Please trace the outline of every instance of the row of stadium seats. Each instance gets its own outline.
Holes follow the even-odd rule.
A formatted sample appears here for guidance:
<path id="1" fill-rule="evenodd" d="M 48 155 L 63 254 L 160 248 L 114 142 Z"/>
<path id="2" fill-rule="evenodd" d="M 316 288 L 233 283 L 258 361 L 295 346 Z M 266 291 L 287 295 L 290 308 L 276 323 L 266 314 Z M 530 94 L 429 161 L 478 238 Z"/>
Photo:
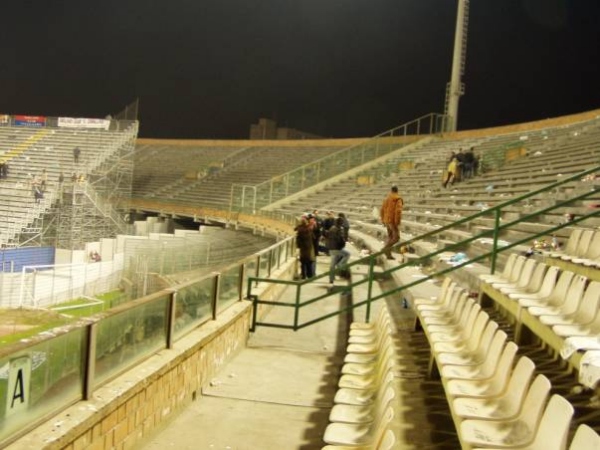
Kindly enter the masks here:
<path id="1" fill-rule="evenodd" d="M 330 423 L 325 431 L 324 440 L 328 445 L 322 450 L 329 450 L 353 448 L 365 448 L 381 450 L 389 450 L 395 447 L 396 437 L 390 426 L 396 413 L 394 402 L 396 395 L 394 384 L 395 351 L 392 336 L 391 318 L 386 307 L 382 307 L 378 318 L 372 323 L 353 322 L 350 327 L 347 350 L 338 385 L 329 419 Z"/>
<path id="2" fill-rule="evenodd" d="M 432 359 L 436 364 L 443 383 L 449 405 L 463 449 L 480 448 L 510 448 L 550 450 L 567 448 L 568 433 L 574 411 L 573 406 L 564 398 L 558 394 L 551 395 L 551 383 L 542 373 L 534 377 L 535 365 L 527 356 L 521 356 L 512 367 L 517 354 L 518 348 L 489 316 L 467 293 L 448 278 L 444 280 L 439 297 L 434 299 L 414 299 L 415 311 L 431 346 Z M 569 449 L 588 449 L 600 445 L 600 437 L 586 425 L 579 425 Z"/>

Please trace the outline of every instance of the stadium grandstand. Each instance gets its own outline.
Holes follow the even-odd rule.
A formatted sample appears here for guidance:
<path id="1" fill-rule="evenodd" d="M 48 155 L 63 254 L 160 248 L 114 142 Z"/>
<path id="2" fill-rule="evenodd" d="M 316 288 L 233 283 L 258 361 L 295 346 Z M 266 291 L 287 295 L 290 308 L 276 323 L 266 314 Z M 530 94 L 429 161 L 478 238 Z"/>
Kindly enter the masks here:
<path id="1" fill-rule="evenodd" d="M 139 139 L 137 121 L 5 116 L 0 131 L 0 154 L 5 171 L 0 181 L 2 264 L 0 284 L 3 315 L 0 357 L 1 417 L 0 447 L 10 449 L 236 448 L 241 449 L 454 449 L 459 448 L 598 449 L 600 425 L 598 390 L 600 359 L 600 110 L 546 120 L 487 129 L 447 132 L 444 115 L 430 114 L 371 138 L 225 141 Z M 294 229 L 300 217 L 313 211 L 344 213 L 350 222 L 348 275 L 329 283 L 329 256 L 318 256 L 316 277 L 300 280 Z M 389 260 L 381 251 L 386 232 L 379 219 L 379 206 L 393 184 L 404 199 L 401 239 Z M 478 172 L 443 188 L 450 153 L 474 149 L 479 161 Z"/>

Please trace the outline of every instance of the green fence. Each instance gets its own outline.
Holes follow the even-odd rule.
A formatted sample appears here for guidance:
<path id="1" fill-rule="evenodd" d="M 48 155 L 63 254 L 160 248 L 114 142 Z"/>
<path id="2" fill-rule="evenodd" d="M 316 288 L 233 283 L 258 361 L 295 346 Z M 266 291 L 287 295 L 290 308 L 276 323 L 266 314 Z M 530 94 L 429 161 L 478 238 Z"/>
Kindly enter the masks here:
<path id="1" fill-rule="evenodd" d="M 597 185 L 591 185 L 590 189 L 561 201 L 554 201 L 552 205 L 535 210 L 530 209 L 517 219 L 501 221 L 503 212 L 520 202 L 530 203 L 532 199 L 546 192 L 553 192 L 559 188 L 569 185 L 593 174 L 600 176 L 600 165 L 539 189 L 497 205 L 401 243 L 406 246 L 413 245 L 420 241 L 436 241 L 446 231 L 463 226 L 467 227 L 479 218 L 491 218 L 494 222 L 494 226 L 425 255 L 384 271 L 376 268 L 378 259 L 383 257 L 381 252 L 373 254 L 350 263 L 348 267 L 359 265 L 368 265 L 368 270 L 366 276 L 341 288 L 349 291 L 356 287 L 367 284 L 366 295 L 363 299 L 354 299 L 351 305 L 319 317 L 310 317 L 309 307 L 316 302 L 321 302 L 339 296 L 340 291 L 325 292 L 317 297 L 307 296 L 305 287 L 315 282 L 323 283 L 329 274 L 325 273 L 308 280 L 298 281 L 272 280 L 252 276 L 247 284 L 247 297 L 253 300 L 255 312 L 260 304 L 285 308 L 290 311 L 286 323 L 261 322 L 253 315 L 252 330 L 259 326 L 275 327 L 297 330 L 329 318 L 349 312 L 356 308 L 366 306 L 366 320 L 369 320 L 372 302 L 398 293 L 427 281 L 441 276 L 476 262 L 488 261 L 494 274 L 499 254 L 525 244 L 530 244 L 533 239 L 551 234 L 557 231 L 592 218 L 600 217 L 600 208 L 591 208 L 588 213 L 574 217 L 571 221 L 557 224 L 548 228 L 542 232 L 529 234 L 525 237 L 508 243 L 499 239 L 502 233 L 523 222 L 534 221 L 541 216 L 590 199 L 600 202 Z M 424 265 L 445 252 L 463 250 L 470 244 L 483 238 L 490 242 L 490 249 L 457 264 L 432 273 L 422 278 L 375 295 L 372 294 L 376 276 L 389 276 L 411 264 Z M 294 298 L 281 301 L 266 301 L 253 294 L 252 289 L 258 282 L 287 285 L 295 289 Z M 310 318 L 305 319 L 301 314 L 307 314 Z"/>

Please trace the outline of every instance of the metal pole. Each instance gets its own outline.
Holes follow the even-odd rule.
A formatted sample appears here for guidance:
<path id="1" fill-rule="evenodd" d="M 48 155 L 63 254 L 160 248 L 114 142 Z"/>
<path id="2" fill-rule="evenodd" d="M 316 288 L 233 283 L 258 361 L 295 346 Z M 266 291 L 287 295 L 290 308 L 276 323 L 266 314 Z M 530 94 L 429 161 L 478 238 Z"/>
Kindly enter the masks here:
<path id="1" fill-rule="evenodd" d="M 454 45 L 451 79 L 449 86 L 447 110 L 446 113 L 449 116 L 448 121 L 448 127 L 447 131 L 456 131 L 457 127 L 458 109 L 460 96 L 464 94 L 461 79 L 464 72 L 464 67 L 466 60 L 466 33 L 468 21 L 468 10 L 469 0 L 458 0 L 458 6 Z"/>

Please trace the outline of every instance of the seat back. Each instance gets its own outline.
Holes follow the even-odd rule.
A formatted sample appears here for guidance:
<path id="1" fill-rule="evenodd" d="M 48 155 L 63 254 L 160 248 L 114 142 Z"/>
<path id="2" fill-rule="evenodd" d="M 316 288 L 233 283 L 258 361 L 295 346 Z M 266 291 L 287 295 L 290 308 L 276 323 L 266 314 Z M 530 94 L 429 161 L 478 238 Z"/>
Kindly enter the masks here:
<path id="1" fill-rule="evenodd" d="M 587 282 L 587 278 L 581 275 L 575 275 L 575 276 L 570 285 L 565 296 L 565 300 L 561 307 L 561 313 L 566 315 L 570 315 L 574 314 L 578 311 L 585 288 Z"/>
<path id="2" fill-rule="evenodd" d="M 587 324 L 593 321 L 599 308 L 600 300 L 600 282 L 596 281 L 592 281 L 587 287 L 581 301 L 579 309 L 577 312 L 576 322 L 580 324 Z"/>
<path id="3" fill-rule="evenodd" d="M 547 377 L 539 373 L 529 388 L 522 405 L 521 411 L 519 414 L 519 420 L 525 427 L 524 429 L 529 430 L 532 434 L 532 439 L 540 421 L 545 404 L 551 389 L 551 384 Z"/>
<path id="4" fill-rule="evenodd" d="M 562 304 L 565 300 L 568 289 L 573 279 L 575 274 L 573 272 L 564 270 L 561 274 L 554 288 L 548 298 L 548 305 L 558 306 Z"/>
<path id="5" fill-rule="evenodd" d="M 527 259 L 522 267 L 522 269 L 517 282 L 517 287 L 522 289 L 526 288 L 529 284 L 531 280 L 534 270 L 537 266 L 537 262 L 533 259 Z"/>
<path id="6" fill-rule="evenodd" d="M 506 343 L 507 337 L 506 333 L 501 330 L 497 330 L 485 355 L 485 358 L 480 369 L 480 374 L 483 376 L 490 377 L 494 374 Z"/>
<path id="7" fill-rule="evenodd" d="M 497 364 L 494 368 L 493 376 L 490 380 L 488 392 L 494 393 L 499 393 L 503 391 L 510 379 L 509 374 L 515 357 L 519 347 L 513 341 L 508 341 L 503 349 Z"/>
<path id="8" fill-rule="evenodd" d="M 556 285 L 558 276 L 560 270 L 558 266 L 552 266 L 548 268 L 548 269 L 545 275 L 541 286 L 537 294 L 542 298 L 546 298 L 550 296 L 554 289 Z"/>
<path id="9" fill-rule="evenodd" d="M 479 355 L 485 355 L 488 351 L 494 337 L 499 326 L 498 323 L 490 319 L 486 324 L 486 326 L 476 347 L 473 352 Z"/>
<path id="10" fill-rule="evenodd" d="M 517 253 L 511 253 L 508 257 L 502 273 L 502 278 L 507 279 L 509 279 L 511 275 L 513 268 L 514 265 L 518 255 Z"/>
<path id="11" fill-rule="evenodd" d="M 524 288 L 526 292 L 531 293 L 537 292 L 541 289 L 542 283 L 545 277 L 544 276 L 548 267 L 543 263 L 537 263 L 528 283 Z"/>
<path id="12" fill-rule="evenodd" d="M 474 352 L 478 347 L 487 324 L 489 321 L 489 316 L 484 310 L 480 310 L 474 324 L 472 328 L 461 330 L 464 336 L 468 338 L 466 343 L 467 351 Z"/>
<path id="13" fill-rule="evenodd" d="M 531 384 L 531 380 L 535 370 L 535 365 L 529 357 L 522 356 L 517 363 L 510 377 L 503 401 L 503 405 L 508 415 L 516 415 L 521 409 L 524 402 L 527 390 Z"/>
<path id="14" fill-rule="evenodd" d="M 565 246 L 563 252 L 565 254 L 571 255 L 575 253 L 581 236 L 584 229 L 576 228 L 573 229 Z"/>
<path id="15" fill-rule="evenodd" d="M 585 254 L 583 255 L 585 259 L 594 260 L 600 257 L 600 230 L 596 230 L 594 234 L 593 238 Z"/>
<path id="16" fill-rule="evenodd" d="M 592 428 L 584 424 L 580 424 L 577 429 L 569 447 L 569 450 L 600 450 L 600 436 Z"/>
<path id="17" fill-rule="evenodd" d="M 389 429 L 386 429 L 381 440 L 377 445 L 376 449 L 379 450 L 389 450 L 393 449 L 396 442 L 396 437 L 393 431 Z"/>
<path id="18" fill-rule="evenodd" d="M 574 407 L 564 397 L 555 394 L 550 399 L 545 409 L 535 434 L 534 442 L 527 447 L 531 450 L 562 450 L 566 448 L 567 438 L 570 424 L 574 411 Z M 580 450 L 588 448 L 587 446 L 576 447 Z"/>
<path id="19" fill-rule="evenodd" d="M 528 260 L 525 256 L 519 255 L 516 259 L 508 279 L 508 282 L 513 283 L 517 283 L 519 279 L 526 261 Z"/>
<path id="20" fill-rule="evenodd" d="M 590 229 L 587 229 L 582 232 L 577 247 L 573 255 L 575 257 L 583 257 L 587 253 L 591 243 L 592 239 L 594 236 L 594 230 Z"/>

